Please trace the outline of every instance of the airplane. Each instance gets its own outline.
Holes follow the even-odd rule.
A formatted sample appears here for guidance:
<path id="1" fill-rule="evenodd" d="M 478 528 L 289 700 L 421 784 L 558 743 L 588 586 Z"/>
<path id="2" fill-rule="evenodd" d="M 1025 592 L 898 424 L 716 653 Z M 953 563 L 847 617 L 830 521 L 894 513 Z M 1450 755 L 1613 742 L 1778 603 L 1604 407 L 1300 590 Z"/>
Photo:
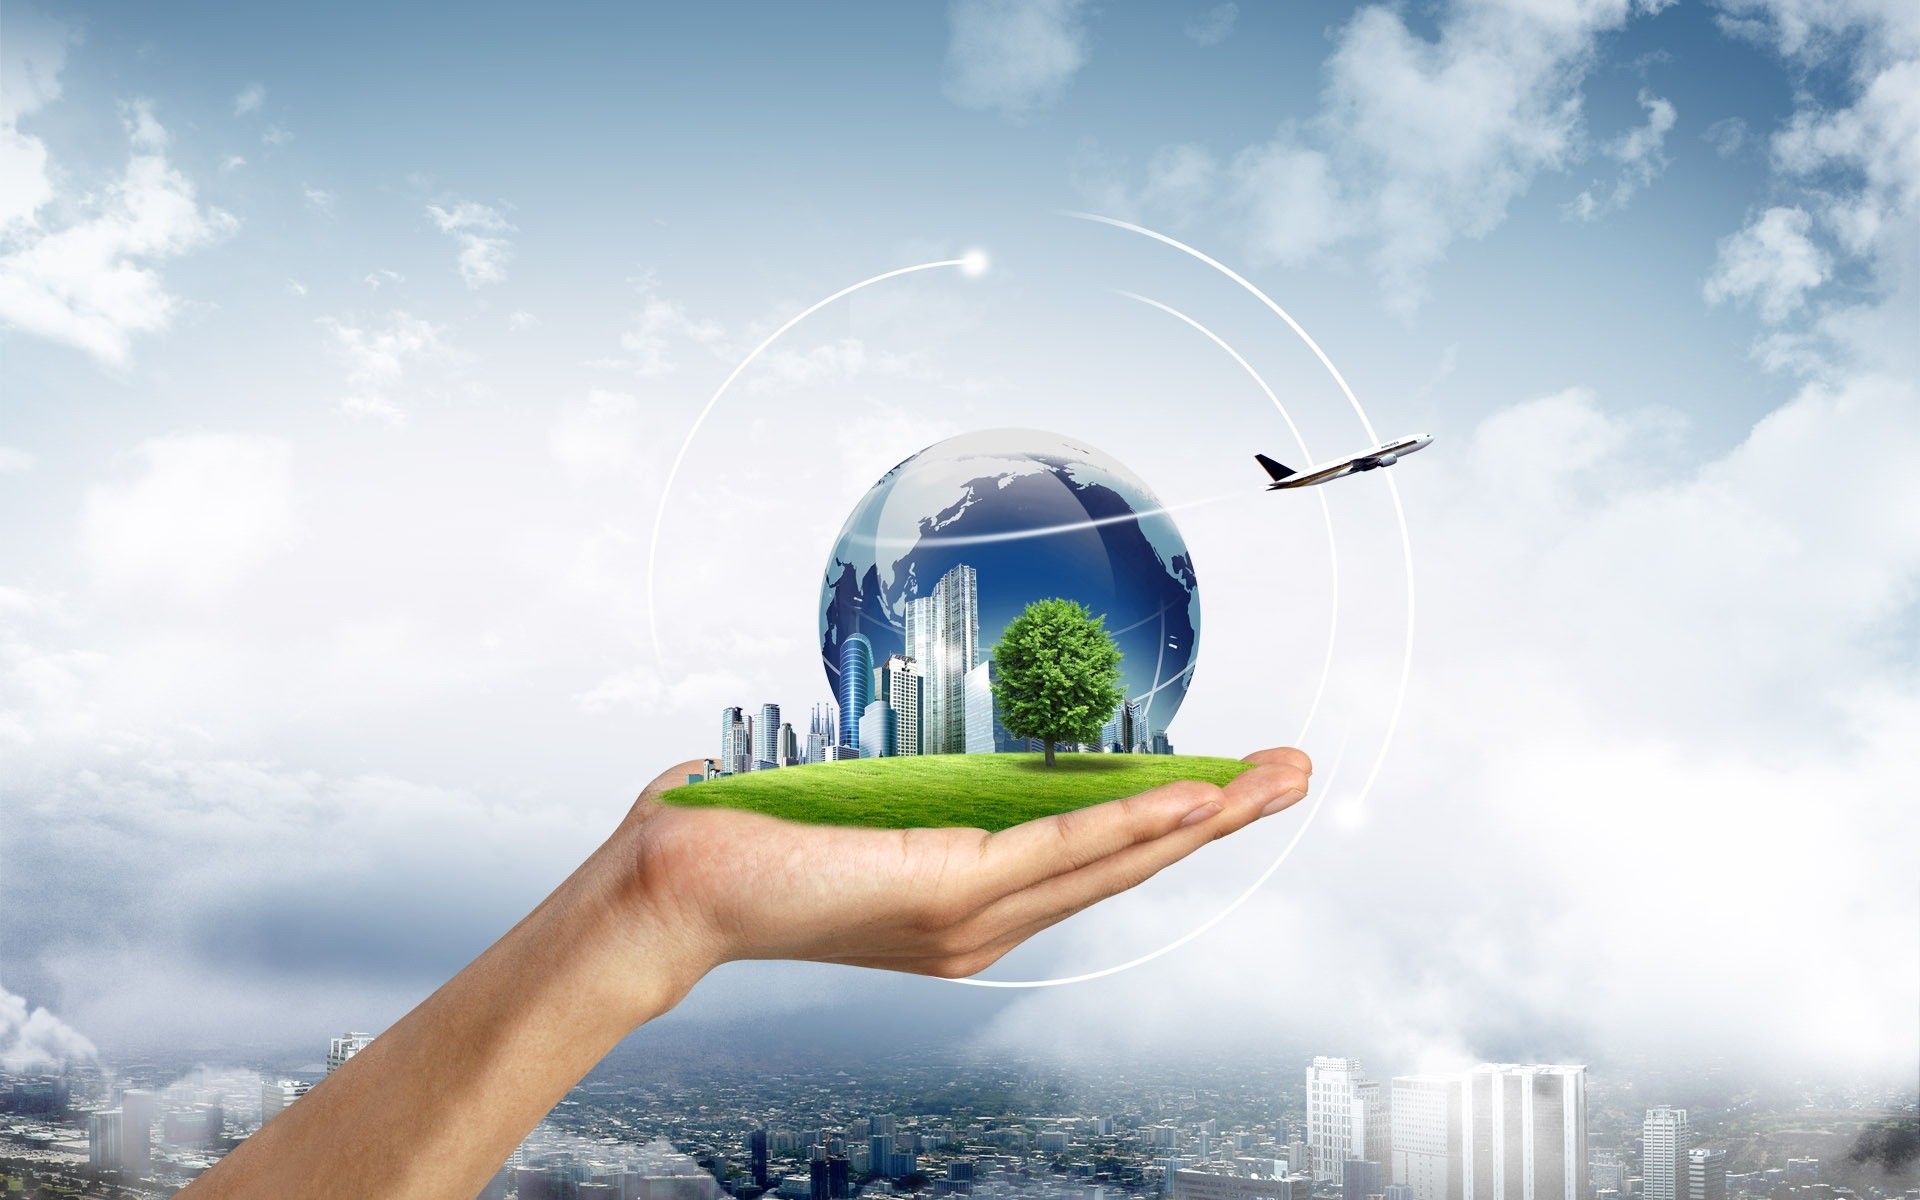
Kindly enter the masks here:
<path id="1" fill-rule="evenodd" d="M 1298 472 L 1263 454 L 1255 454 L 1257 460 L 1273 480 L 1267 490 L 1279 490 L 1314 485 L 1352 474 L 1390 466 L 1400 458 L 1426 447 L 1433 440 L 1431 434 L 1421 434 L 1390 441 L 1353 456 Z"/>

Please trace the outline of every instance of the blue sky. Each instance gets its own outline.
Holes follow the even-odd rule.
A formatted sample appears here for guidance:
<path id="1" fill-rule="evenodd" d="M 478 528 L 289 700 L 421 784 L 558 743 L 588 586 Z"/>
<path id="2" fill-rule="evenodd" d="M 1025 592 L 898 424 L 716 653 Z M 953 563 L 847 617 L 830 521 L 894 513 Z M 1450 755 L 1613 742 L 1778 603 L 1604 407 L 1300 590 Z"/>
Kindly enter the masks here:
<path id="1" fill-rule="evenodd" d="M 1234 754 L 1308 730 L 1328 799 L 1285 871 L 1203 939 L 1151 965 L 1091 986 L 1012 995 L 774 965 L 724 972 L 690 1002 L 693 1019 L 750 1019 L 772 1008 L 913 1009 L 956 1041 L 1020 1046 L 1065 1027 L 1076 1052 L 1120 1047 L 1199 1002 L 1223 1014 L 1210 1030 L 1271 1024 L 1405 1068 L 1473 1057 L 1589 1057 L 1602 1045 L 1686 1045 L 1759 1058 L 1785 1045 L 1861 1068 L 1911 1058 L 1920 963 L 1885 956 L 1915 939 L 1909 804 L 1920 505 L 1897 472 L 1915 432 L 1916 246 L 1920 246 L 1920 17 L 1877 0 L 1457 0 L 1428 6 L 955 2 L 951 5 L 387 7 L 22 6 L 0 13 L 0 356 L 0 837 L 0 984 L 112 1052 L 151 1040 L 307 1042 L 393 1018 L 563 876 L 657 769 L 705 749 L 717 707 L 775 699 L 800 712 L 825 691 L 808 644 L 820 561 L 853 500 L 890 465 L 944 435 L 1034 424 L 1095 441 L 1181 505 L 1206 605 L 1201 666 L 1175 744 Z M 1419 569 L 1416 667 L 1397 735 L 1370 790 L 1406 637 L 1406 584 L 1388 494 L 1359 480 L 1318 509 L 1259 507 L 1250 451 L 1300 451 L 1244 373 L 1185 328 L 1111 293 L 1136 290 L 1188 312 L 1246 354 L 1324 455 L 1361 446 L 1361 430 L 1323 370 L 1262 306 L 1190 257 L 1058 212 L 1087 209 L 1167 232 L 1245 272 L 1323 345 L 1385 435 L 1428 429 L 1435 447 L 1397 471 Z M 1193 927 L 1266 869 L 1293 828 L 1256 833 L 1042 939 L 1008 969 L 1045 974 L 1119 962 Z M 648 609 L 645 561 L 667 471 L 700 410 L 733 365 L 786 318 L 849 283 L 977 247 L 993 260 L 983 279 L 932 271 L 869 289 L 810 318 L 754 365 L 694 440 L 662 520 L 660 606 Z M 1813 978 L 1754 1005 L 1727 989 L 1797 938 L 1825 945 L 1838 972 L 1889 983 L 1840 996 Z M 1335 984 L 1300 994 L 1287 958 L 1246 962 L 1274 927 Z M 32 1038 L 0 1006 L 0 1054 L 26 1059 Z M 1341 633 L 1322 708 L 1312 697 L 1333 618 Z"/>

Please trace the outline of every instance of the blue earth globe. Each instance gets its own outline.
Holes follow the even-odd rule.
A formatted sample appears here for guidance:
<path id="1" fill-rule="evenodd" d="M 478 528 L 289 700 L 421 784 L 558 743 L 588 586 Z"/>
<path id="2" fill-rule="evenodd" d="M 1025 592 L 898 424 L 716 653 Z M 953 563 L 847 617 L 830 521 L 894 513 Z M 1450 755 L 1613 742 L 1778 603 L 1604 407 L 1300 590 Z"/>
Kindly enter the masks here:
<path id="1" fill-rule="evenodd" d="M 963 434 L 934 444 L 898 464 L 871 487 L 846 520 L 826 565 L 819 619 L 822 665 L 841 708 L 843 731 L 859 719 L 844 711 L 850 697 L 858 707 L 874 697 L 865 680 L 852 693 L 842 687 L 842 666 L 852 634 L 865 637 L 850 659 L 872 669 L 894 654 L 915 654 L 908 640 L 917 622 L 924 640 L 928 607 L 937 595 L 957 623 L 959 608 L 978 608 L 974 663 L 988 661 L 1004 627 L 1032 601 L 1057 597 L 1075 600 L 1100 617 L 1120 648 L 1123 692 L 1135 705 L 1135 745 L 1168 728 L 1192 681 L 1200 628 L 1200 598 L 1191 554 L 1173 520 L 1146 484 L 1119 462 L 1084 442 L 1040 430 L 1000 429 Z M 923 713 L 939 708 L 938 688 L 928 687 Z M 938 732 L 929 730 L 928 749 L 937 749 Z M 973 663 L 948 663 L 946 669 L 963 671 Z"/>

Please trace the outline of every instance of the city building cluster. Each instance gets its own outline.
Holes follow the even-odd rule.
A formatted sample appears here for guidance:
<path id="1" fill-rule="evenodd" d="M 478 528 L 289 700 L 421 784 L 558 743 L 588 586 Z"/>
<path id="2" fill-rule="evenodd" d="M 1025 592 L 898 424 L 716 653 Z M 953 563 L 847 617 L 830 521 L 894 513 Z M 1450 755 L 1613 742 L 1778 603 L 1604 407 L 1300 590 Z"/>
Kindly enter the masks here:
<path id="1" fill-rule="evenodd" d="M 1596 1102 L 1585 1066 L 1484 1064 L 1463 1072 L 1371 1078 L 1355 1059 L 1327 1057 L 1257 1065 L 1243 1060 L 1122 1070 L 1089 1065 L 1070 1073 L 1031 1064 L 948 1059 L 924 1054 L 800 1066 L 728 1047 L 705 1046 L 663 1063 L 657 1045 L 622 1067 L 619 1054 L 564 1099 L 478 1193 L 477 1200 L 974 1200 L 1920 1200 L 1920 1179 L 1862 1176 L 1844 1138 L 1808 1154 L 1804 1096 L 1783 1097 L 1770 1115 L 1748 1095 L 1701 1110 L 1629 1102 L 1664 1089 L 1630 1081 Z M 35 1200 L 42 1196 L 156 1199 L 172 1195 L 373 1041 L 366 1033 L 337 1036 L 309 1073 L 190 1070 L 166 1083 L 152 1066 L 113 1077 L 94 1067 L 0 1077 L 0 1193 Z M 1912 1123 L 1915 1101 L 1904 1093 L 1856 1102 Z M 1766 1129 L 1790 1134 L 1766 1145 Z"/>
<path id="2" fill-rule="evenodd" d="M 996 676 L 990 650 L 980 646 L 978 577 L 972 567 L 960 563 L 949 570 L 926 594 L 906 602 L 902 651 L 877 661 L 872 644 L 862 633 L 850 633 L 839 642 L 838 691 L 832 702 L 814 705 L 804 743 L 777 703 L 762 704 L 757 717 L 738 705 L 722 709 L 719 750 L 704 778 L 842 759 L 1043 750 L 1039 742 L 1010 734 L 997 711 L 994 690 Z M 1099 741 L 1055 747 L 1067 751 L 1173 754 L 1165 729 L 1149 729 L 1135 700 L 1123 700 L 1102 728 Z"/>

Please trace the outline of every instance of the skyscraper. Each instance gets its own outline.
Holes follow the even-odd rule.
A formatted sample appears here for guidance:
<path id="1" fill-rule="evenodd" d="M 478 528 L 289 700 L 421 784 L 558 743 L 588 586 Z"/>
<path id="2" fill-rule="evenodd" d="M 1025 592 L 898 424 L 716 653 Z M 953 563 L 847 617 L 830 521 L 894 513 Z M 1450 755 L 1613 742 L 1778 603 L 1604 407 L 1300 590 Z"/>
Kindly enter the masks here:
<path id="1" fill-rule="evenodd" d="M 992 686 L 997 676 L 994 664 L 989 659 L 978 663 L 965 677 L 963 689 L 965 712 L 965 739 L 963 747 L 965 753 L 1003 753 L 1029 751 L 1035 748 L 1033 739 L 1017 738 L 1008 731 L 998 712 Z"/>
<path id="2" fill-rule="evenodd" d="M 1687 1155 L 1691 1142 L 1687 1110 L 1658 1105 L 1646 1111 L 1643 1123 L 1642 1169 L 1642 1200 L 1680 1200 L 1684 1196 Z"/>
<path id="3" fill-rule="evenodd" d="M 371 1043 L 374 1035 L 360 1032 L 350 1032 L 342 1036 L 331 1039 L 327 1062 L 327 1074 L 331 1074 Z"/>
<path id="4" fill-rule="evenodd" d="M 1137 711 L 1132 701 L 1124 699 L 1103 727 L 1101 735 L 1101 750 L 1132 753 L 1141 739 L 1137 727 Z"/>
<path id="5" fill-rule="evenodd" d="M 721 743 L 718 761 L 722 771 L 735 775 L 744 774 L 751 769 L 752 757 L 750 742 L 750 725 L 739 706 L 723 708 L 721 727 Z"/>
<path id="6" fill-rule="evenodd" d="M 779 729 L 777 762 L 781 766 L 795 765 L 802 762 L 796 733 L 791 723 L 782 722 Z"/>
<path id="7" fill-rule="evenodd" d="M 1368 1081 L 1358 1060 L 1317 1057 L 1307 1071 L 1308 1152 L 1314 1179 L 1342 1184 L 1348 1158 L 1383 1163 L 1388 1154 L 1386 1116 L 1378 1082 Z"/>
<path id="8" fill-rule="evenodd" d="M 1716 1148 L 1694 1147 L 1687 1151 L 1687 1183 L 1684 1200 L 1726 1200 L 1727 1192 L 1726 1151 Z"/>
<path id="9" fill-rule="evenodd" d="M 97 1171 L 118 1171 L 123 1168 L 125 1155 L 125 1135 L 124 1112 L 118 1108 L 91 1113 L 88 1118 L 89 1167 Z"/>
<path id="10" fill-rule="evenodd" d="M 965 676 L 981 661 L 979 642 L 978 590 L 975 569 L 960 563 L 944 574 L 927 595 L 908 601 L 905 610 L 905 653 L 918 664 L 923 680 L 921 696 L 922 725 L 921 752 L 925 754 L 966 752 Z"/>
<path id="11" fill-rule="evenodd" d="M 897 755 L 910 756 L 921 754 L 922 713 L 921 708 L 921 677 L 918 664 L 910 657 L 894 653 L 875 672 L 874 699 L 892 709 L 895 715 Z"/>
<path id="12" fill-rule="evenodd" d="M 1463 1093 L 1463 1127 L 1467 1138 L 1462 1183 L 1464 1200 L 1582 1200 L 1586 1193 L 1588 1170 L 1584 1066 L 1484 1064 L 1468 1072 Z"/>
<path id="13" fill-rule="evenodd" d="M 1397 1077 L 1391 1081 L 1390 1126 L 1390 1182 L 1411 1188 L 1412 1200 L 1462 1200 L 1463 1127 L 1462 1122 L 1462 1080 L 1457 1076 L 1416 1075 Z"/>
<path id="14" fill-rule="evenodd" d="M 859 745 L 859 723 L 871 699 L 870 693 L 873 658 L 871 645 L 863 635 L 855 633 L 844 639 L 840 647 L 839 694 L 837 698 L 840 712 L 839 743 L 857 749 Z"/>
<path id="15" fill-rule="evenodd" d="M 859 723 L 859 756 L 863 758 L 895 757 L 898 753 L 898 714 L 883 701 L 876 699 L 869 703 Z"/>
<path id="16" fill-rule="evenodd" d="M 782 724 L 780 706 L 775 703 L 764 703 L 761 707 L 753 751 L 754 769 L 768 769 L 779 766 L 779 731 Z"/>

